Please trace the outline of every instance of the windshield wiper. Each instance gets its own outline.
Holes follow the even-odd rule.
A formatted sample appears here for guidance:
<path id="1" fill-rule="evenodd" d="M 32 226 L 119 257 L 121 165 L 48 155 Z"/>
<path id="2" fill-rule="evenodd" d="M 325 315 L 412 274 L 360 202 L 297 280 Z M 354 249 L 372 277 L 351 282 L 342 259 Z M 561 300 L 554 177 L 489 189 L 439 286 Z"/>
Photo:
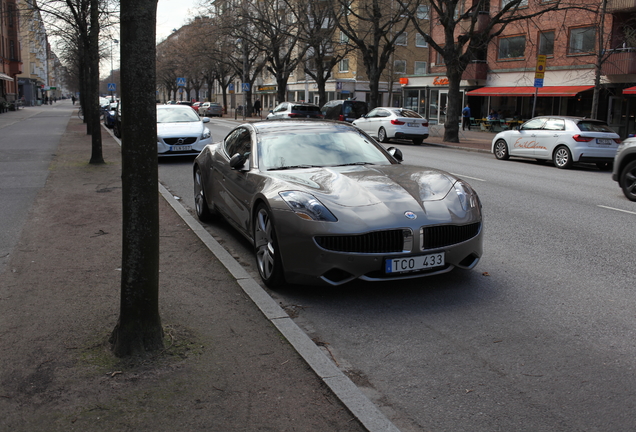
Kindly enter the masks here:
<path id="1" fill-rule="evenodd" d="M 312 165 L 296 165 L 292 166 L 284 166 L 278 167 L 268 168 L 268 171 L 279 170 L 298 169 L 309 168 L 313 168 L 320 167 L 322 166 Z"/>
<path id="2" fill-rule="evenodd" d="M 336 166 L 345 166 L 362 165 L 374 165 L 374 163 L 372 162 L 352 162 L 354 163 L 350 163 L 335 165 Z"/>

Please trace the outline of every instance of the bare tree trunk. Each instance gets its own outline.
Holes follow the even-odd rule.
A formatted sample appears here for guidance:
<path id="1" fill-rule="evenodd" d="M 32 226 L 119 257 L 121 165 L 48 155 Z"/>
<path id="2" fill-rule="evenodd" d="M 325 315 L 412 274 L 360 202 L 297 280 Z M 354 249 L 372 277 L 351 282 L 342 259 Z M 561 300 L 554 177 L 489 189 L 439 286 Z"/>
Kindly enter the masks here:
<path id="1" fill-rule="evenodd" d="M 100 26 L 99 19 L 99 0 L 91 0 L 90 6 L 91 8 L 90 20 L 89 45 L 88 59 L 89 59 L 90 80 L 89 99 L 88 103 L 92 109 L 87 112 L 91 117 L 87 120 L 90 125 L 90 132 L 92 140 L 92 149 L 89 164 L 104 164 L 102 148 L 102 139 L 100 123 L 99 90 L 99 30 Z"/>
<path id="2" fill-rule="evenodd" d="M 113 352 L 118 356 L 138 354 L 163 348 L 163 332 L 158 307 L 159 273 L 158 167 L 157 163 L 155 86 L 156 78 L 155 33 L 157 0 L 121 0 L 121 69 L 122 107 L 122 175 L 123 217 L 123 246 L 120 314 L 118 322 L 110 338 Z"/>

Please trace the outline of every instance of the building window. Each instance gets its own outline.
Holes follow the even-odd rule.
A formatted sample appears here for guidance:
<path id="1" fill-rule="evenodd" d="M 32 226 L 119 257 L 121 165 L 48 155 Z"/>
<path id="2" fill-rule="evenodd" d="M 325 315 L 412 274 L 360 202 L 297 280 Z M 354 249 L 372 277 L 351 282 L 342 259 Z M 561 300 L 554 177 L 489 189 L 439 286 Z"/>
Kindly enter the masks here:
<path id="1" fill-rule="evenodd" d="M 397 36 L 395 42 L 396 45 L 406 46 L 407 44 L 407 33 L 405 32 Z"/>
<path id="2" fill-rule="evenodd" d="M 418 19 L 422 20 L 426 20 L 430 19 L 429 16 L 429 9 L 428 5 L 419 5 L 417 9 L 416 15 Z"/>
<path id="3" fill-rule="evenodd" d="M 340 43 L 345 43 L 345 44 L 349 42 L 349 38 L 344 32 L 340 31 Z"/>
<path id="4" fill-rule="evenodd" d="M 416 33 L 415 43 L 417 47 L 428 47 L 428 45 L 423 35 L 419 33 Z"/>
<path id="5" fill-rule="evenodd" d="M 520 0 L 517 5 L 512 7 L 527 7 L 528 5 L 528 0 Z M 517 2 L 517 0 L 502 0 L 502 8 L 513 2 Z"/>
<path id="6" fill-rule="evenodd" d="M 348 72 L 349 70 L 349 60 L 347 59 L 342 59 L 339 63 L 339 72 Z"/>
<path id="7" fill-rule="evenodd" d="M 442 54 L 438 51 L 437 53 L 436 51 L 436 65 L 438 66 L 443 65 L 445 64 L 445 60 Z"/>
<path id="8" fill-rule="evenodd" d="M 414 64 L 414 74 L 417 75 L 425 75 L 427 72 L 427 62 L 419 61 L 415 61 Z"/>
<path id="9" fill-rule="evenodd" d="M 553 56 L 554 52 L 554 38 L 555 34 L 554 31 L 548 31 L 546 32 L 541 32 L 539 36 L 539 49 L 538 54 L 540 55 Z"/>
<path id="10" fill-rule="evenodd" d="M 594 27 L 583 27 L 579 28 L 570 29 L 569 48 L 568 54 L 574 54 L 593 53 L 595 49 L 596 31 Z"/>
<path id="11" fill-rule="evenodd" d="M 394 72 L 397 74 L 405 74 L 406 72 L 406 61 L 404 60 L 395 60 L 394 63 Z"/>
<path id="12" fill-rule="evenodd" d="M 524 57 L 526 40 L 525 36 L 512 36 L 512 37 L 499 38 L 499 46 L 498 59 L 507 59 L 520 58 Z"/>

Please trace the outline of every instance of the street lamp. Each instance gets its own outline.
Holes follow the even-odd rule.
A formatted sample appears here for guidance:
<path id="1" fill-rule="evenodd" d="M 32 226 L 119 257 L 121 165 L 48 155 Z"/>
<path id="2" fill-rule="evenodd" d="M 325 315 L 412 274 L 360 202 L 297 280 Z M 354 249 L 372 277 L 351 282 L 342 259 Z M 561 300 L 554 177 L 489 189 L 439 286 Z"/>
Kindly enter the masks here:
<path id="1" fill-rule="evenodd" d="M 113 62 L 113 41 L 116 45 L 119 41 L 116 39 L 111 39 L 111 47 L 110 51 L 111 63 L 111 69 L 110 78 L 111 83 L 115 82 L 114 81 Z M 113 92 L 111 89 L 111 103 L 113 100 Z"/>

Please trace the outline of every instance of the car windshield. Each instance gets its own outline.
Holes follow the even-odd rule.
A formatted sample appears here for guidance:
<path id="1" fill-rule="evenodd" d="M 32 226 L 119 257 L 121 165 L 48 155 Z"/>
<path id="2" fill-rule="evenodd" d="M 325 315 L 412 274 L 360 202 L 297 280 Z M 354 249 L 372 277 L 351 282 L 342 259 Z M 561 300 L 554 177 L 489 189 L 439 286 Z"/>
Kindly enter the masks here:
<path id="1" fill-rule="evenodd" d="M 606 123 L 598 121 L 588 121 L 584 120 L 578 122 L 577 125 L 581 131 L 599 132 L 603 132 L 614 133 L 614 132 Z"/>
<path id="2" fill-rule="evenodd" d="M 194 110 L 190 109 L 168 108 L 157 109 L 157 123 L 163 123 L 186 122 L 199 122 L 200 118 L 199 117 Z"/>
<path id="3" fill-rule="evenodd" d="M 259 146 L 259 166 L 264 170 L 272 170 L 290 168 L 337 166 L 363 164 L 369 164 L 388 165 L 392 163 L 380 148 L 363 135 L 353 130 L 330 130 L 326 131 L 293 131 L 285 133 L 267 134 L 262 137 Z"/>
<path id="4" fill-rule="evenodd" d="M 343 113 L 346 115 L 353 115 L 357 117 L 361 117 L 362 115 L 366 114 L 367 110 L 366 103 L 362 102 L 345 101 L 343 105 Z"/>

